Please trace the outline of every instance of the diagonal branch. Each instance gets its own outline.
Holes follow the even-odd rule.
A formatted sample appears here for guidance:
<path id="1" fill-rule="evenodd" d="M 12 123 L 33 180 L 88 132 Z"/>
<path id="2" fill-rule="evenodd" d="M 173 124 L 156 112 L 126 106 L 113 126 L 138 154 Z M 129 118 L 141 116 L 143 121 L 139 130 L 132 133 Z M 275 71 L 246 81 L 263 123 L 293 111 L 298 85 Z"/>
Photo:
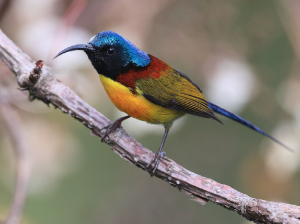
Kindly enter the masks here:
<path id="1" fill-rule="evenodd" d="M 196 174 L 186 169 L 167 157 L 165 157 L 160 164 L 156 172 L 156 177 L 168 182 L 172 186 L 184 191 L 196 198 L 194 199 L 202 204 L 210 201 L 227 209 L 235 211 L 247 219 L 259 223 L 300 223 L 300 207 L 284 203 L 273 202 L 252 198 L 226 185 L 221 184 L 211 179 Z M 60 109 L 80 122 L 93 131 L 94 134 L 101 137 L 105 134 L 99 130 L 110 122 L 110 121 L 92 107 L 79 98 L 75 93 L 62 83 L 57 81 L 50 72 L 48 67 L 44 66 L 42 70 L 36 69 L 34 61 L 25 54 L 0 30 L 0 56 L 4 62 L 8 65 L 17 78 L 17 82 L 23 90 L 28 90 L 31 98 L 41 100 L 47 104 L 51 104 Z M 121 128 L 111 134 L 104 141 L 111 146 L 112 150 L 118 154 L 124 159 L 129 162 L 144 170 L 146 166 L 154 157 L 154 153 L 144 147 Z"/>

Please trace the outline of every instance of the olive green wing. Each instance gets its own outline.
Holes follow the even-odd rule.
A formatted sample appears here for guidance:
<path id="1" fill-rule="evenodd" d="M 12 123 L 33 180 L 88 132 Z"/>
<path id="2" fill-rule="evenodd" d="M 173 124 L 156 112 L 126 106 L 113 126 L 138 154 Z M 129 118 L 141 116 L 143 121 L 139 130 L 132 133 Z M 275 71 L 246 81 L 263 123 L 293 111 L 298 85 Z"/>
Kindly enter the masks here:
<path id="1" fill-rule="evenodd" d="M 181 72 L 174 69 L 169 69 L 168 71 L 164 71 L 159 78 L 153 78 L 141 79 L 135 80 L 137 89 L 145 98 L 153 103 L 165 108 L 172 110 L 182 111 L 186 113 L 202 117 L 212 118 L 220 122 L 213 113 L 212 109 L 208 106 L 208 102 L 203 95 L 201 90 L 188 76 Z"/>

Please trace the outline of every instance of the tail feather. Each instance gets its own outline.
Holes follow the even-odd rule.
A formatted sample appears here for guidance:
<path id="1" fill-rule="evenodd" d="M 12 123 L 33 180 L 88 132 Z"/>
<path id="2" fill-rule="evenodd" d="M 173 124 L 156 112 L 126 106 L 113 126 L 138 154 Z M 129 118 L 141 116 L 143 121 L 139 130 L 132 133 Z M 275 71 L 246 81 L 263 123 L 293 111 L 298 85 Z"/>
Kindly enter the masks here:
<path id="1" fill-rule="evenodd" d="M 291 149 L 281 142 L 265 132 L 248 121 L 239 116 L 228 111 L 210 102 L 209 103 L 209 107 L 215 112 L 233 120 L 249 128 L 258 132 L 267 137 L 271 139 L 275 142 L 282 146 L 288 150 L 293 152 L 294 150 Z"/>

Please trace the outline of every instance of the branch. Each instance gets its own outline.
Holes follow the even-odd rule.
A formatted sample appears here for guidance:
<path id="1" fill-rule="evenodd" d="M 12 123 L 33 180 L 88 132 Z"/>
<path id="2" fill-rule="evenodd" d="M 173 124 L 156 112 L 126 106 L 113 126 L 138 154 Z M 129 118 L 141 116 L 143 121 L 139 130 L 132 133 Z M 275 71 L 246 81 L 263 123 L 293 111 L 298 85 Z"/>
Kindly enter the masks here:
<path id="1" fill-rule="evenodd" d="M 16 184 L 12 205 L 7 218 L 4 224 L 16 224 L 20 223 L 22 212 L 26 197 L 27 189 L 29 181 L 30 173 L 30 165 L 28 155 L 25 149 L 23 139 L 22 141 L 22 136 L 20 132 L 20 120 L 18 115 L 14 109 L 11 106 L 7 100 L 3 91 L 3 86 L 0 85 L 1 92 L 0 93 L 0 114 L 3 120 L 4 125 L 6 126 L 7 132 L 11 140 L 16 158 L 17 169 L 17 173 Z"/>
<path id="2" fill-rule="evenodd" d="M 196 198 L 193 199 L 203 204 L 210 201 L 227 209 L 235 211 L 247 219 L 259 223 L 300 223 L 300 207 L 284 203 L 273 202 L 252 198 L 226 185 L 221 184 L 211 179 L 195 174 L 181 166 L 169 158 L 165 157 L 161 162 L 156 172 L 155 176 L 167 182 L 172 186 L 186 192 Z M 40 100 L 62 110 L 62 112 L 71 116 L 93 131 L 93 133 L 101 138 L 105 134 L 99 130 L 109 124 L 109 120 L 95 109 L 79 98 L 75 93 L 62 83 L 56 80 L 50 72 L 48 67 L 44 66 L 42 70 L 35 68 L 35 62 L 25 54 L 0 30 L 0 56 L 16 76 L 18 83 L 23 90 L 29 90 L 30 98 Z M 110 134 L 104 141 L 111 146 L 112 150 L 124 159 L 129 162 L 144 170 L 147 165 L 154 157 L 154 153 L 144 147 L 121 128 Z"/>

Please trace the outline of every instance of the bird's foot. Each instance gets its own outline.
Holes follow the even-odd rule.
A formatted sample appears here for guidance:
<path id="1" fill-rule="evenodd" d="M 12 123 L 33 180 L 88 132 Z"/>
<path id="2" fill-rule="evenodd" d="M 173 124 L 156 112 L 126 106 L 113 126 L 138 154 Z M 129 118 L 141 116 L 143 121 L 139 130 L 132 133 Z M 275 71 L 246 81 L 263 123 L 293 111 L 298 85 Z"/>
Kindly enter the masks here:
<path id="1" fill-rule="evenodd" d="M 149 164 L 147 165 L 146 170 L 149 171 L 151 177 L 153 177 L 155 174 L 157 168 L 162 158 L 166 156 L 166 152 L 158 152 L 154 155 L 156 156 L 151 160 Z"/>
<path id="2" fill-rule="evenodd" d="M 103 137 L 102 136 L 101 142 L 105 142 L 104 141 L 108 136 L 109 134 L 118 128 L 122 127 L 121 126 L 121 124 L 123 120 L 117 119 L 117 120 L 102 128 L 99 130 L 101 131 L 106 129 L 106 132 Z"/>

